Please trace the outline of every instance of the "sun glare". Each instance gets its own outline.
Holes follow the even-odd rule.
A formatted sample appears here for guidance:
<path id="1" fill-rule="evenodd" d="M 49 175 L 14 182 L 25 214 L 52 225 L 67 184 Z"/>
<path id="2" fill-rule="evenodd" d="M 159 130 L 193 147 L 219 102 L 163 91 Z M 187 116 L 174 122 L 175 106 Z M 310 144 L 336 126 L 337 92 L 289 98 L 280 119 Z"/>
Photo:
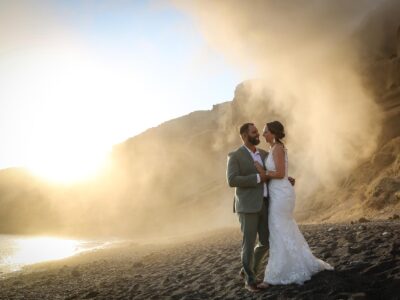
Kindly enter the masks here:
<path id="1" fill-rule="evenodd" d="M 89 47 L 83 46 L 77 41 L 61 42 L 55 46 L 41 45 L 26 52 L 23 56 L 17 53 L 8 58 L 8 63 L 13 66 L 13 72 L 9 72 L 3 79 L 5 84 L 0 92 L 0 96 L 5 99 L 10 99 L 9 104 L 2 112 L 13 126 L 12 130 L 8 130 L 7 142 L 9 147 L 3 150 L 4 160 L 8 159 L 12 165 L 25 167 L 33 173 L 49 181 L 68 183 L 80 181 L 97 174 L 100 169 L 107 163 L 106 159 L 114 144 L 122 142 L 131 136 L 154 125 L 156 120 L 165 119 L 168 114 L 168 102 L 164 101 L 155 108 L 154 99 L 168 98 L 165 94 L 154 90 L 154 77 L 150 76 L 148 68 L 128 59 L 112 60 L 107 55 Z"/>
<path id="2" fill-rule="evenodd" d="M 94 175 L 102 168 L 111 149 L 112 145 L 122 140 L 121 136 L 130 136 L 120 128 L 130 129 L 126 126 L 127 120 L 132 120 L 132 110 L 126 108 L 135 105 L 133 94 L 140 94 L 140 90 L 133 85 L 135 78 L 114 66 L 109 66 L 86 53 L 72 49 L 53 49 L 47 52 L 42 50 L 32 54 L 36 58 L 30 60 L 24 69 L 22 81 L 27 82 L 24 91 L 20 91 L 18 95 L 12 94 L 22 103 L 28 99 L 28 103 L 21 108 L 15 109 L 15 119 L 19 119 L 30 127 L 24 129 L 25 140 L 20 142 L 25 158 L 23 166 L 33 173 L 50 181 L 64 182 L 68 183 L 82 180 Z"/>
<path id="3" fill-rule="evenodd" d="M 82 157 L 76 157 L 63 153 L 65 157 L 61 158 L 55 154 L 40 161 L 31 163 L 27 168 L 31 173 L 48 181 L 58 183 L 64 183 L 64 184 L 80 182 L 91 178 L 95 176 L 100 172 L 102 167 L 105 163 L 105 158 L 103 159 L 99 156 L 94 155 L 90 156 L 90 153 L 82 153 Z"/>

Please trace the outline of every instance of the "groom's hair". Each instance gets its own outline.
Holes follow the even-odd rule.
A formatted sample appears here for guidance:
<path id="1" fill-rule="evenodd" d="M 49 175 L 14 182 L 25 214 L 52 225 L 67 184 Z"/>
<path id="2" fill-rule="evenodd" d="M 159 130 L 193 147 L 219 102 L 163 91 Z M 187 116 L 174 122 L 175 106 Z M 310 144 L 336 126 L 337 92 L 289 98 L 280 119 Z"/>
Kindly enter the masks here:
<path id="1" fill-rule="evenodd" d="M 243 134 L 248 132 L 250 126 L 254 126 L 254 123 L 244 123 L 240 128 L 240 135 L 242 136 Z"/>

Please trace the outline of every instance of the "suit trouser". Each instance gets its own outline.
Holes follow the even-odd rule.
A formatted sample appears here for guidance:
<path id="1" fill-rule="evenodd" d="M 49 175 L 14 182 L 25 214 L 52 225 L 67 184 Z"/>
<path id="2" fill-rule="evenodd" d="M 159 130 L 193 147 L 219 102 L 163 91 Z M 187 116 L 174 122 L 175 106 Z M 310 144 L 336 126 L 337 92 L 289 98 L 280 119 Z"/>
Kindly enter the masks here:
<path id="1" fill-rule="evenodd" d="M 261 266 L 261 264 L 269 247 L 268 212 L 268 203 L 266 199 L 264 199 L 261 210 L 256 213 L 238 213 L 239 219 L 241 226 L 241 230 L 243 234 L 242 247 L 242 251 L 241 256 L 243 268 L 245 275 L 245 281 L 249 284 L 255 284 L 257 281 L 257 274 Z M 257 238 L 258 233 L 258 243 L 256 247 L 255 246 Z"/>

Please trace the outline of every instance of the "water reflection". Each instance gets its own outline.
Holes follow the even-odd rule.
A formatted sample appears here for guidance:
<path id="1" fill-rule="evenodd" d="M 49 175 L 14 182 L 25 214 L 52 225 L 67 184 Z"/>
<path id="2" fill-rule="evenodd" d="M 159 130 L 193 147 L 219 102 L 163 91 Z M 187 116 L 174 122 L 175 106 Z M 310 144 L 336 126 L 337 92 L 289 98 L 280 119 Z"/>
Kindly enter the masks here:
<path id="1" fill-rule="evenodd" d="M 89 241 L 57 238 L 53 237 L 24 237 L 0 235 L 0 272 L 6 272 L 19 270 L 22 266 L 47 261 L 65 258 L 86 250 L 90 250 L 105 244 L 104 242 L 96 241 Z"/>

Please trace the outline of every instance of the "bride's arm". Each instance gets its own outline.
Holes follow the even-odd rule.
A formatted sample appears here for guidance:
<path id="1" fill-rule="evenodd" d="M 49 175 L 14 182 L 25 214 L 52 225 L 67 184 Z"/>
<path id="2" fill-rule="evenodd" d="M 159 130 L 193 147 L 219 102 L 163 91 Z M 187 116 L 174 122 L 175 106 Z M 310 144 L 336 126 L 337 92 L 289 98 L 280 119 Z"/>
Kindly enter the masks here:
<path id="1" fill-rule="evenodd" d="M 267 175 L 268 178 L 275 179 L 281 179 L 285 177 L 285 157 L 284 146 L 281 144 L 276 144 L 272 153 L 276 169 L 276 171 L 268 171 L 266 175 Z"/>

